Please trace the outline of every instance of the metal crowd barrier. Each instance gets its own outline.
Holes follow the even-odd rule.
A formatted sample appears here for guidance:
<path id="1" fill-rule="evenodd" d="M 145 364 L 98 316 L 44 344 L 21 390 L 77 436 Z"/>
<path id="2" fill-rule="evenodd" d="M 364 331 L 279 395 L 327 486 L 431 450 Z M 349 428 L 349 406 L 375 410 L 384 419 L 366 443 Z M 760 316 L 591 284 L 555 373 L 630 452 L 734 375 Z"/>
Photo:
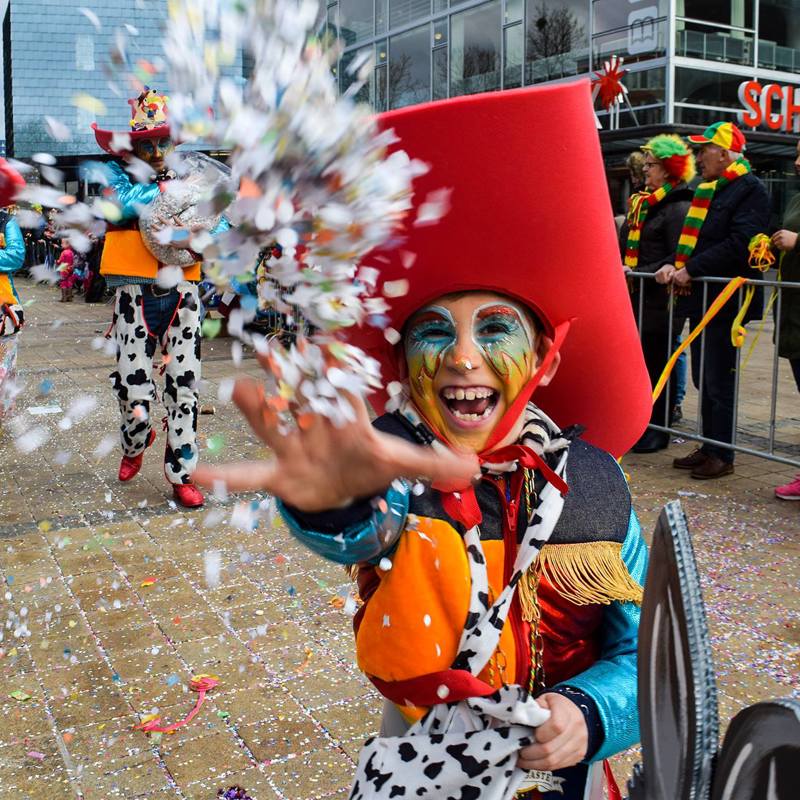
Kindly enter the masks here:
<path id="1" fill-rule="evenodd" d="M 699 385 L 695 386 L 696 416 L 693 421 L 684 417 L 680 426 L 670 425 L 670 387 L 676 376 L 673 370 L 663 390 L 667 398 L 663 424 L 651 423 L 648 428 L 677 437 L 709 444 L 800 468 L 800 394 L 793 382 L 785 396 L 793 401 L 794 416 L 778 416 L 780 358 L 778 354 L 780 342 L 780 327 L 777 323 L 781 316 L 783 296 L 786 291 L 800 291 L 800 283 L 768 279 L 749 279 L 729 300 L 726 309 L 732 305 L 741 309 L 747 285 L 764 288 L 763 302 L 757 309 L 755 300 L 749 312 L 754 318 L 747 325 L 747 334 L 743 346 L 736 348 L 736 359 L 731 442 L 707 438 L 702 435 L 702 409 L 704 365 L 707 358 L 713 358 L 713 353 L 707 352 L 705 329 L 699 338 Z M 766 414 L 747 429 L 741 427 L 741 399 L 751 392 L 763 398 Z M 641 339 L 645 317 L 648 312 L 644 302 L 646 281 L 655 281 L 655 275 L 633 271 L 628 277 L 632 281 L 639 281 L 638 298 L 634 298 L 634 313 Z M 670 344 L 669 352 L 673 353 L 677 347 L 677 337 L 688 335 L 690 328 L 677 330 L 676 315 L 676 297 L 668 301 L 667 325 L 664 334 Z M 728 284 L 729 278 L 706 277 L 691 280 L 695 290 L 702 285 L 702 315 L 709 308 L 709 286 L 713 284 Z M 769 389 L 761 382 L 755 382 L 752 373 L 759 361 L 763 364 L 763 349 L 769 350 Z M 756 336 L 760 339 L 743 371 L 743 363 Z M 693 346 L 685 350 L 687 359 L 696 357 L 697 352 Z M 693 383 L 691 369 L 687 369 L 687 394 Z M 773 292 L 777 292 L 771 308 L 766 308 Z M 788 432 L 788 440 L 777 438 L 779 433 Z"/>

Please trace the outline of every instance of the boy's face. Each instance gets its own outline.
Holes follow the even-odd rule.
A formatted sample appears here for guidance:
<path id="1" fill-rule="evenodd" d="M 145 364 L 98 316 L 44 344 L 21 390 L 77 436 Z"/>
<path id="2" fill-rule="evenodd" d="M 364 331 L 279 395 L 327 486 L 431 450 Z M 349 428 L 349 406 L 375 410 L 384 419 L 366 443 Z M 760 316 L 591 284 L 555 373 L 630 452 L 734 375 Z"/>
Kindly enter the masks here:
<path id="1" fill-rule="evenodd" d="M 404 340 L 411 398 L 426 418 L 449 443 L 479 453 L 485 446 L 493 430 L 520 391 L 533 376 L 537 367 L 536 334 L 531 317 L 522 306 L 501 295 L 490 292 L 469 292 L 455 295 L 445 295 L 416 312 L 410 319 Z"/>

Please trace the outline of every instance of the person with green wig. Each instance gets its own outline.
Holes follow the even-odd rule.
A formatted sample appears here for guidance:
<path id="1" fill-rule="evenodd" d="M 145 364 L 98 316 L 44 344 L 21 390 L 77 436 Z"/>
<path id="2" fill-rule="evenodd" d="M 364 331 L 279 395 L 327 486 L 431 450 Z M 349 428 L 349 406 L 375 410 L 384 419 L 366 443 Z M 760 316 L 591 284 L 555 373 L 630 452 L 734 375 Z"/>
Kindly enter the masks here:
<path id="1" fill-rule="evenodd" d="M 641 148 L 644 154 L 645 188 L 630 197 L 626 219 L 619 234 L 625 271 L 655 273 L 663 266 L 674 262 L 684 220 L 694 194 L 687 185 L 695 177 L 695 159 L 687 143 L 677 135 L 666 134 L 653 137 Z M 671 353 L 668 312 L 669 294 L 662 285 L 650 280 L 645 281 L 633 280 L 632 292 L 633 309 L 639 325 L 643 351 L 651 381 L 655 385 Z M 669 395 L 664 391 L 652 408 L 651 425 L 666 426 L 671 425 L 677 385 L 673 379 Z M 638 453 L 661 451 L 669 445 L 669 433 L 648 428 L 632 449 Z"/>

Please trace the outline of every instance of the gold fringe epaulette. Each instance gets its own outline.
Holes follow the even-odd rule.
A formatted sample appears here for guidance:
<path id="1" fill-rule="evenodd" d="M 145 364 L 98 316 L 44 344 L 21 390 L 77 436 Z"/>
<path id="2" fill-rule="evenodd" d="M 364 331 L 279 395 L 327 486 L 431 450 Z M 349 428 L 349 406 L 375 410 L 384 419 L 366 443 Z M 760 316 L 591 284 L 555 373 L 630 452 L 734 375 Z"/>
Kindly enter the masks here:
<path id="1" fill-rule="evenodd" d="M 608 604 L 615 601 L 641 603 L 643 589 L 631 576 L 621 556 L 622 543 L 606 542 L 588 542 L 571 544 L 544 544 L 536 561 L 520 583 L 518 591 L 523 617 L 527 621 L 534 620 L 538 605 L 536 594 L 539 578 L 543 577 L 563 596 L 577 605 Z"/>

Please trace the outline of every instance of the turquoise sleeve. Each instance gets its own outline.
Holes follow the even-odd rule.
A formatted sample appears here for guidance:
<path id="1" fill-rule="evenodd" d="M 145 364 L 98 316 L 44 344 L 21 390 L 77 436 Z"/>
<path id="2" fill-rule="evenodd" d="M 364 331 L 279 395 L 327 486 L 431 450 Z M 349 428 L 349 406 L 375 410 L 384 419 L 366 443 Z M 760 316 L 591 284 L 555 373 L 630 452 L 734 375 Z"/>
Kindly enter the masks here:
<path id="1" fill-rule="evenodd" d="M 108 166 L 109 186 L 114 192 L 122 213 L 121 221 L 130 221 L 138 218 L 142 207 L 150 204 L 158 197 L 160 190 L 157 183 L 141 184 L 132 182 L 129 175 L 119 163 L 111 162 Z"/>
<path id="2" fill-rule="evenodd" d="M 5 248 L 0 249 L 0 272 L 5 273 L 12 273 L 18 270 L 23 266 L 25 257 L 25 246 L 23 236 L 19 225 L 15 219 L 11 218 L 7 221 L 5 228 Z"/>
<path id="3" fill-rule="evenodd" d="M 383 499 L 386 503 L 379 503 L 369 518 L 335 534 L 304 529 L 279 499 L 277 503 L 278 508 L 290 531 L 299 541 L 318 554 L 329 560 L 344 564 L 354 564 L 364 562 L 377 562 L 392 551 L 404 529 L 409 506 L 409 486 L 403 481 L 397 481 L 387 491 Z"/>
<path id="4" fill-rule="evenodd" d="M 603 618 L 604 634 L 601 656 L 590 668 L 562 684 L 580 690 L 594 700 L 601 718 L 605 736 L 602 744 L 591 760 L 600 761 L 637 743 L 640 737 L 637 698 L 637 659 L 638 629 L 641 611 L 640 606 L 634 603 L 613 602 L 608 606 Z M 641 527 L 635 513 L 631 511 L 627 534 L 622 547 L 621 556 L 630 574 L 637 583 L 644 584 L 648 560 L 647 548 L 641 533 Z"/>

